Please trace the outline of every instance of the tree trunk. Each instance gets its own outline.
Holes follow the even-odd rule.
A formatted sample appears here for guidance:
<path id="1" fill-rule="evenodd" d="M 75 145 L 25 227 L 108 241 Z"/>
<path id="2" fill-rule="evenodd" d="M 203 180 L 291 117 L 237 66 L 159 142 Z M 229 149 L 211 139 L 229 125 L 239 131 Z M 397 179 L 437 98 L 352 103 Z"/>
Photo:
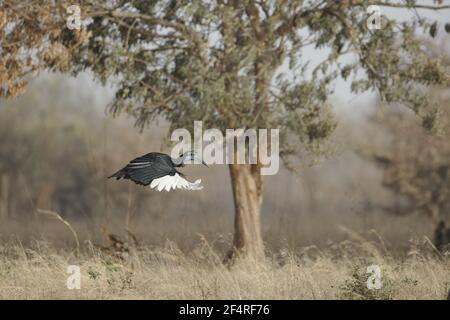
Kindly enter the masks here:
<path id="1" fill-rule="evenodd" d="M 1 219 L 5 219 L 8 217 L 9 213 L 9 181 L 8 176 L 4 175 L 2 175 L 0 181 L 0 217 Z"/>
<path id="2" fill-rule="evenodd" d="M 258 259 L 264 257 L 264 249 L 261 231 L 261 219 L 260 212 L 262 201 L 262 195 L 263 187 L 262 178 L 260 172 L 260 166 L 256 165 L 231 164 L 229 165 L 235 209 L 235 219 L 234 223 L 235 229 L 233 244 L 233 248 L 228 257 L 233 258 L 237 255 L 241 256 L 252 257 Z"/>
<path id="3" fill-rule="evenodd" d="M 444 251 L 450 247 L 450 216 L 443 213 L 447 211 L 445 207 L 438 208 L 440 207 L 434 206 L 432 212 L 432 220 L 435 226 L 433 241 L 433 243 L 439 251 Z"/>

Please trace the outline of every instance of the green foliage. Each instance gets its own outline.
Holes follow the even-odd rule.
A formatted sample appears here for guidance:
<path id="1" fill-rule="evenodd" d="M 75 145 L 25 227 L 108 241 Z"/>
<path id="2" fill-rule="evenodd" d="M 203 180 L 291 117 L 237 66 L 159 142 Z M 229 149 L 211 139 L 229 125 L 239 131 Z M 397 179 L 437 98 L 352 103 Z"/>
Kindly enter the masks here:
<path id="1" fill-rule="evenodd" d="M 13 21 L 11 30 L 3 33 L 14 49 L 4 46 L 0 50 L 19 66 L 28 64 L 18 52 L 28 52 L 43 63 L 27 65 L 31 71 L 38 66 L 55 70 L 78 72 L 89 69 L 102 82 L 115 81 L 117 86 L 116 97 L 109 109 L 113 115 L 126 111 L 136 118 L 136 125 L 143 129 L 156 117 L 165 117 L 173 127 L 191 127 L 194 120 L 204 120 L 205 127 L 232 128 L 279 128 L 283 131 L 282 154 L 290 154 L 301 148 L 320 154 L 320 147 L 336 126 L 327 103 L 335 79 L 340 76 L 346 78 L 353 76 L 352 90 L 356 93 L 375 90 L 386 103 L 405 105 L 422 117 L 426 126 L 432 129 L 436 118 L 426 112 L 427 99 L 422 92 L 422 87 L 436 84 L 445 85 L 450 84 L 448 69 L 438 60 L 430 60 L 416 38 L 420 31 L 428 31 L 434 38 L 439 26 L 415 15 L 409 22 L 399 22 L 383 17 L 382 29 L 373 31 L 366 29 L 367 9 L 372 1 L 241 1 L 173 1 L 163 0 L 97 1 L 79 1 L 85 23 L 81 31 L 66 30 L 63 12 L 53 12 L 51 7 L 34 5 L 14 11 L 15 3 L 8 0 L 2 8 Z M 25 85 L 17 82 L 26 66 L 13 68 L 0 65 L 8 72 L 6 95 L 11 95 Z M 311 66 L 312 58 L 305 55 L 304 48 L 310 44 L 329 51 L 327 58 L 316 67 Z M 403 4 L 387 0 L 382 6 L 399 6 L 407 10 L 423 9 L 414 0 Z M 44 15 L 42 26 L 37 30 L 29 20 L 29 13 Z M 344 63 L 342 58 L 350 54 L 356 59 L 351 63 Z M 290 72 L 281 72 L 286 61 Z M 26 37 L 17 44 L 14 40 L 20 36 Z M 365 76 L 357 77 L 361 70 Z M 63 6 L 71 3 L 62 1 Z"/>
<path id="2" fill-rule="evenodd" d="M 89 279 L 97 282 L 97 285 L 101 286 L 104 282 L 109 288 L 109 289 L 116 293 L 119 293 L 125 290 L 135 289 L 135 284 L 133 283 L 134 273 L 122 264 L 113 262 L 109 260 L 101 260 L 101 268 L 94 268 L 93 266 L 89 266 L 87 272 Z"/>
<path id="3" fill-rule="evenodd" d="M 381 279 L 381 289 L 368 289 L 367 283 L 370 273 L 366 273 L 366 266 L 355 266 L 351 275 L 349 279 L 345 280 L 343 284 L 339 287 L 340 293 L 340 298 L 345 299 L 372 300 L 392 300 L 396 294 L 395 283 L 391 278 L 383 273 Z"/>
<path id="4" fill-rule="evenodd" d="M 401 279 L 401 283 L 405 285 L 414 287 L 418 286 L 419 282 L 418 280 L 411 277 L 408 277 L 406 276 Z"/>

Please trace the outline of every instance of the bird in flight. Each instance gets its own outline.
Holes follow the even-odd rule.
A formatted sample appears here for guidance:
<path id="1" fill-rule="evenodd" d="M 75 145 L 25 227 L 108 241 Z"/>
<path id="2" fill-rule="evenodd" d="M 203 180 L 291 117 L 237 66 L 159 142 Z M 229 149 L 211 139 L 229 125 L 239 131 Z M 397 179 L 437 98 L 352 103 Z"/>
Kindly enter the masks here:
<path id="1" fill-rule="evenodd" d="M 183 167 L 189 162 L 194 161 L 198 161 L 207 166 L 205 162 L 199 158 L 194 151 L 189 151 L 174 159 L 165 153 L 153 152 L 146 154 L 131 161 L 123 168 L 107 178 L 126 179 L 131 180 L 137 184 L 146 186 L 150 185 L 151 188 L 160 191 L 164 190 L 169 191 L 173 189 L 200 190 L 204 188 L 200 184 L 202 179 L 199 179 L 194 182 L 190 182 L 186 180 L 184 175 L 175 168 Z"/>

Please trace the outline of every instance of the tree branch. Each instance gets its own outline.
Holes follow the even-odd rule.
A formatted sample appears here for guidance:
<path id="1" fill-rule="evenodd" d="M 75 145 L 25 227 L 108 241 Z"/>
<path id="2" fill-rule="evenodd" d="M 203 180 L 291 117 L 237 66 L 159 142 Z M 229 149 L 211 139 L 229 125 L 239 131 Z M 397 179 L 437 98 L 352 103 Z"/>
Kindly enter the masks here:
<path id="1" fill-rule="evenodd" d="M 423 5 L 417 4 L 412 6 L 407 4 L 395 3 L 389 3 L 385 1 L 374 1 L 369 4 L 371 5 L 376 5 L 380 6 L 396 8 L 415 9 L 437 10 L 441 10 L 450 9 L 450 5 L 432 6 L 434 5 Z M 356 6 L 360 6 L 363 4 L 361 3 L 357 3 Z"/>
<path id="2" fill-rule="evenodd" d="M 124 19 L 139 19 L 147 22 L 152 25 L 158 25 L 162 27 L 169 28 L 173 29 L 179 32 L 183 35 L 183 39 L 193 42 L 200 53 L 200 57 L 206 64 L 206 60 L 207 61 L 204 48 L 208 45 L 202 38 L 200 34 L 193 29 L 186 25 L 178 22 L 166 20 L 164 19 L 144 14 L 132 12 L 128 12 L 116 10 L 105 10 L 103 11 L 97 11 L 89 12 L 85 15 L 92 18 L 95 17 L 106 17 Z"/>
<path id="3" fill-rule="evenodd" d="M 384 7 L 388 7 L 402 9 L 413 9 L 438 10 L 446 10 L 450 9 L 450 5 L 432 6 L 434 5 L 423 5 L 419 4 L 413 5 L 398 3 L 392 3 L 384 1 L 375 1 L 367 2 L 359 0 L 347 0 L 342 2 L 334 3 L 330 6 L 320 7 L 323 2 L 319 4 L 313 8 L 305 10 L 301 10 L 292 15 L 291 19 L 290 19 L 285 23 L 280 26 L 276 31 L 277 34 L 281 36 L 293 30 L 296 26 L 296 21 L 301 18 L 317 12 L 321 12 L 332 9 L 331 6 L 338 5 L 340 9 L 345 9 L 353 7 L 360 7 L 366 5 L 376 5 Z"/>
<path id="4" fill-rule="evenodd" d="M 265 36 L 260 24 L 259 17 L 258 9 L 253 1 L 250 1 L 246 7 L 245 10 L 248 17 L 249 17 L 252 28 L 255 35 L 255 38 L 259 41 L 264 41 Z"/>

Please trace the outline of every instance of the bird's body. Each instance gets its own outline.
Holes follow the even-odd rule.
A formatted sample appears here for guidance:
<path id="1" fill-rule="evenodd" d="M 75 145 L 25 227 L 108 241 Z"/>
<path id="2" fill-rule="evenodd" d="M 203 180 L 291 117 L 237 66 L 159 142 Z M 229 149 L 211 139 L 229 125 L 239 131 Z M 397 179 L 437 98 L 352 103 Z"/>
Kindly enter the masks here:
<path id="1" fill-rule="evenodd" d="M 160 191 L 164 190 L 169 191 L 173 189 L 201 190 L 203 187 L 200 185 L 201 181 L 200 179 L 192 183 L 186 180 L 183 174 L 176 169 L 178 167 L 183 167 L 186 160 L 196 160 L 195 152 L 188 152 L 184 154 L 179 158 L 173 159 L 167 154 L 156 152 L 152 152 L 136 158 L 131 161 L 123 168 L 108 178 L 127 179 L 131 180 L 137 184 L 146 186 L 150 185 L 151 188 Z"/>

